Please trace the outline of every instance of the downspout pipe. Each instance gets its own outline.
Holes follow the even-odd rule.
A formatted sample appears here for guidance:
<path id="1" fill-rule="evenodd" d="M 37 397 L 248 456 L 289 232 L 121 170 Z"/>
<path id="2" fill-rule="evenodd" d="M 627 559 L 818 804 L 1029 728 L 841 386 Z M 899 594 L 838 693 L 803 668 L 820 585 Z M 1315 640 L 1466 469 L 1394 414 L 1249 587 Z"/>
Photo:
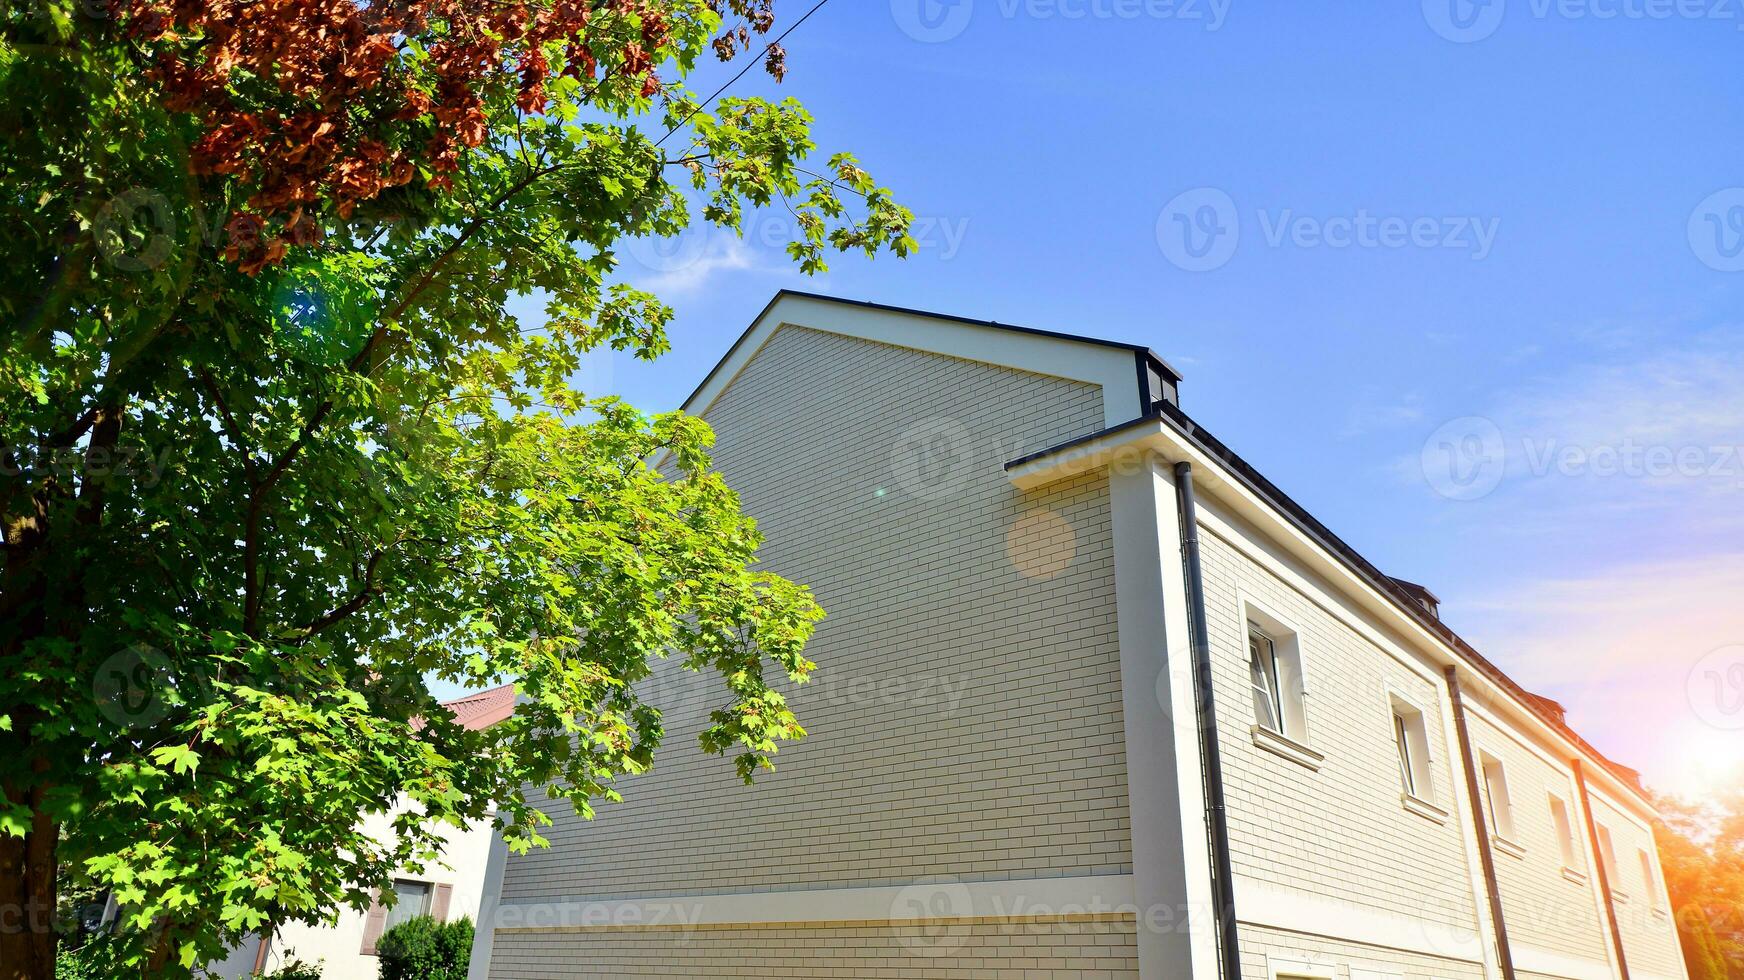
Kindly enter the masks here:
<path id="1" fill-rule="evenodd" d="M 1175 466 L 1182 550 L 1187 600 L 1197 722 L 1211 854 L 1211 873 L 1214 904 L 1212 911 L 1224 980 L 1238 980 L 1242 977 L 1223 779 L 1213 688 L 1212 662 L 1205 606 L 1194 484 L 1191 463 L 1179 462 Z"/>
<path id="2" fill-rule="evenodd" d="M 1504 980 L 1517 980 L 1507 932 L 1488 821 L 1484 810 L 1482 793 L 1457 668 L 1450 665 L 1445 668 L 1445 677 L 1457 734 L 1471 816 L 1478 841 L 1479 854 L 1496 940 L 1498 961 Z"/>
<path id="3" fill-rule="evenodd" d="M 1587 782 L 1582 761 L 1578 758 L 1571 761 L 1577 785 L 1591 858 L 1603 900 L 1609 931 L 1616 957 L 1621 980 L 1631 980 L 1626 958 L 1607 864 L 1601 851 Z"/>

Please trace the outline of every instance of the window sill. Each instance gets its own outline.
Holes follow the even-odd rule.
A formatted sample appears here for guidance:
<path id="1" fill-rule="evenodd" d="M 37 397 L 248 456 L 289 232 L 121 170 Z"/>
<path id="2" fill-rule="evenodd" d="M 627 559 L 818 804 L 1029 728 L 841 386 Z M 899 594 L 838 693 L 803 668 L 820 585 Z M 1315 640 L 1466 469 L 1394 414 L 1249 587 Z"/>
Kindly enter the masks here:
<path id="1" fill-rule="evenodd" d="M 1627 892 L 1613 888 L 1611 893 L 1613 900 L 1616 904 L 1627 905 L 1630 901 L 1630 897 Z"/>
<path id="2" fill-rule="evenodd" d="M 1433 803 L 1409 793 L 1404 793 L 1401 797 L 1403 808 L 1407 811 L 1439 824 L 1446 824 L 1450 816 L 1450 812 Z"/>
<path id="3" fill-rule="evenodd" d="M 1584 872 L 1565 866 L 1561 868 L 1561 876 L 1573 883 L 1584 885 L 1588 883 L 1588 877 Z"/>
<path id="4" fill-rule="evenodd" d="M 1516 859 L 1524 860 L 1526 856 L 1526 850 L 1522 845 L 1499 835 L 1492 835 L 1491 839 L 1494 849 Z"/>
<path id="5" fill-rule="evenodd" d="M 1255 724 L 1252 729 L 1253 743 L 1258 747 L 1296 763 L 1312 771 L 1318 771 L 1325 757 L 1323 754 L 1270 729 Z"/>

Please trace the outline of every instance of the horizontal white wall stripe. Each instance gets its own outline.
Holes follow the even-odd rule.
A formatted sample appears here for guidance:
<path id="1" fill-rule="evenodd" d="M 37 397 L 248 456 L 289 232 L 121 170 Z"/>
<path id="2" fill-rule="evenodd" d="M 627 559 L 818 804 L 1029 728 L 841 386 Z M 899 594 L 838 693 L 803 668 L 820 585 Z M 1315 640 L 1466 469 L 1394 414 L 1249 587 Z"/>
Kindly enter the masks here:
<path id="1" fill-rule="evenodd" d="M 1475 929 L 1458 929 L 1400 913 L 1388 913 L 1343 901 L 1280 886 L 1244 874 L 1235 880 L 1238 922 L 1381 948 L 1393 949 L 1476 964 L 1483 961 L 1483 944 Z"/>
<path id="2" fill-rule="evenodd" d="M 867 887 L 666 897 L 590 902 L 511 903 L 498 906 L 494 921 L 496 932 L 635 926 L 681 928 L 700 925 L 909 920 L 1007 916 L 1026 917 L 1137 914 L 1132 875 L 1100 875 L 1075 877 L 968 882 L 948 881 L 920 882 L 900 887 Z"/>
<path id="3" fill-rule="evenodd" d="M 1533 945 L 1512 941 L 1510 945 L 1516 970 L 1564 978 L 1568 980 L 1609 980 L 1613 975 L 1609 962 L 1575 956 Z"/>

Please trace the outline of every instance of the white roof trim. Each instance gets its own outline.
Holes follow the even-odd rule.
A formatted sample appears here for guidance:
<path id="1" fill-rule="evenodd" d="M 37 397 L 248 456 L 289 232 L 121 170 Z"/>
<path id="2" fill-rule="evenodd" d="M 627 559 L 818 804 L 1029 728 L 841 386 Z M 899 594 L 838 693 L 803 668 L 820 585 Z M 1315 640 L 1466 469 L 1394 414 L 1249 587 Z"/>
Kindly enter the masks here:
<path id="1" fill-rule="evenodd" d="M 782 325 L 791 325 L 1097 385 L 1103 391 L 1104 425 L 1111 426 L 1139 417 L 1147 406 L 1140 405 L 1135 350 L 1088 341 L 885 308 L 867 306 L 784 292 L 772 301 L 681 408 L 689 414 L 704 415 Z"/>

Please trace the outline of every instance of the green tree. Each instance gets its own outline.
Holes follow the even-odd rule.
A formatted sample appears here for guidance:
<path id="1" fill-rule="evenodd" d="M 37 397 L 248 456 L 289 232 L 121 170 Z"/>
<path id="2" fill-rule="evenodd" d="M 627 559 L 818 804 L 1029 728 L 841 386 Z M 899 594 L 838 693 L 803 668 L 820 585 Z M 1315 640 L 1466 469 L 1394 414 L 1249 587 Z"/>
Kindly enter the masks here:
<path id="1" fill-rule="evenodd" d="M 1678 933 L 1690 980 L 1727 980 L 1727 965 L 1706 913 L 1698 904 L 1691 903 L 1682 907 L 1677 914 Z"/>
<path id="2" fill-rule="evenodd" d="M 1663 820 L 1654 828 L 1672 906 L 1678 910 L 1678 931 L 1692 980 L 1710 977 L 1717 967 L 1719 977 L 1744 980 L 1744 792 L 1720 790 L 1703 803 L 1658 796 L 1655 801 Z"/>
<path id="3" fill-rule="evenodd" d="M 0 319 L 0 662 L 1 906 L 0 979 L 52 976 L 57 868 L 113 892 L 127 913 L 112 946 L 127 971 L 181 975 L 267 922 L 328 921 L 344 903 L 363 908 L 399 865 L 432 859 L 438 825 L 495 817 L 515 849 L 539 845 L 546 791 L 588 815 L 621 775 L 647 770 L 664 730 L 637 686 L 661 656 L 721 676 L 724 698 L 700 738 L 705 751 L 733 755 L 746 780 L 802 728 L 773 682 L 807 677 L 803 646 L 821 612 L 805 588 L 756 567 L 759 531 L 708 461 L 708 427 L 676 413 L 651 418 L 571 382 L 588 351 L 664 352 L 670 309 L 618 273 L 617 251 L 630 239 L 678 235 L 693 219 L 737 230 L 748 208 L 785 207 L 798 219 L 790 254 L 809 273 L 833 250 L 908 252 L 908 215 L 846 154 L 808 171 L 810 116 L 793 100 L 697 97 L 684 86 L 703 58 L 759 58 L 778 79 L 784 67 L 769 0 L 540 0 L 536 2 L 33 0 L 0 12 Z M 478 686 L 516 680 L 525 702 L 511 721 L 477 733 L 455 726 L 425 687 L 427 675 Z M 363 836 L 358 817 L 410 799 L 390 842 Z M 508 302 L 526 294 L 545 298 L 540 322 L 517 320 Z"/>

